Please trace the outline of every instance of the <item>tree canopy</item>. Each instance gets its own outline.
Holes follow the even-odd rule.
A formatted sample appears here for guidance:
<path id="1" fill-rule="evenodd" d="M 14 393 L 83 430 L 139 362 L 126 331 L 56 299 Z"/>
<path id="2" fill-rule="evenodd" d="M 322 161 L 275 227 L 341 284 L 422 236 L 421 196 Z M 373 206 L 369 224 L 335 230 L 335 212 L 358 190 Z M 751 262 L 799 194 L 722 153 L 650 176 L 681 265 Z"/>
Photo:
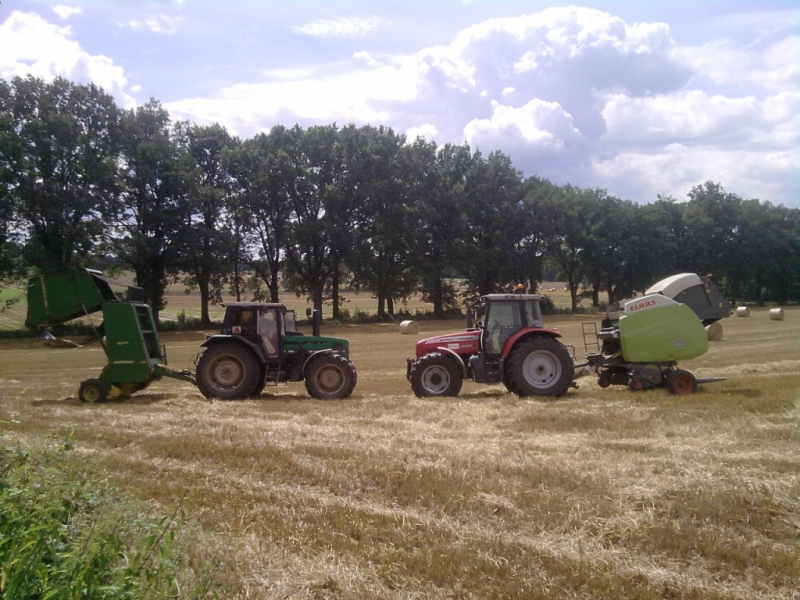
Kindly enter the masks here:
<path id="1" fill-rule="evenodd" d="M 698 183 L 683 202 L 667 196 L 637 203 L 613 197 L 604 190 L 561 185 L 517 171 L 509 155 L 420 139 L 408 140 L 388 127 L 323 125 L 306 128 L 278 126 L 243 141 L 220 126 L 174 122 L 157 100 L 123 111 L 99 88 L 57 78 L 50 82 L 29 77 L 0 82 L 0 278 L 27 271 L 54 272 L 73 266 L 121 267 L 130 269 L 156 313 L 164 307 L 167 284 L 179 280 L 200 291 L 203 322 L 208 322 L 208 305 L 222 300 L 226 290 L 279 302 L 281 288 L 309 294 L 316 309 L 330 301 L 335 317 L 340 316 L 344 286 L 373 292 L 378 316 L 394 314 L 398 304 L 416 292 L 432 303 L 437 318 L 458 305 L 454 280 L 463 280 L 468 294 L 487 294 L 519 284 L 534 292 L 545 276 L 566 280 L 575 309 L 584 293 L 597 305 L 602 291 L 611 302 L 628 297 L 664 277 L 682 271 L 711 274 L 730 300 L 783 303 L 800 301 L 800 211 L 757 199 L 744 199 L 712 181 Z"/>

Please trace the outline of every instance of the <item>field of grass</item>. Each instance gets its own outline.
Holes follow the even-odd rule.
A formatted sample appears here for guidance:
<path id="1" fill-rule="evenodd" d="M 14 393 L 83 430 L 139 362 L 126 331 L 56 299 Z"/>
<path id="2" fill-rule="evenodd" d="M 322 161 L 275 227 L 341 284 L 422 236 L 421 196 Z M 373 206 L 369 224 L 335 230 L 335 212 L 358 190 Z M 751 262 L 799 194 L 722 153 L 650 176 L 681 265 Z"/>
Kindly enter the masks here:
<path id="1" fill-rule="evenodd" d="M 704 357 L 681 364 L 701 376 L 726 376 L 726 381 L 702 386 L 693 397 L 672 397 L 663 388 L 634 394 L 623 387 L 599 388 L 591 376 L 560 400 L 520 399 L 499 388 L 466 383 L 460 397 L 443 400 L 415 399 L 405 378 L 405 359 L 419 338 L 460 328 L 458 322 L 422 322 L 419 336 L 400 336 L 396 325 L 326 326 L 322 333 L 349 338 L 360 380 L 349 400 L 328 402 L 309 399 L 302 384 L 267 389 L 260 399 L 231 402 L 206 400 L 190 384 L 163 380 L 127 400 L 94 405 L 77 402 L 79 381 L 96 375 L 105 363 L 101 348 L 49 349 L 32 340 L 0 341 L 0 426 L 7 444 L 33 445 L 48 436 L 72 436 L 79 455 L 93 470 L 162 513 L 186 493 L 188 559 L 193 568 L 214 564 L 220 598 L 682 598 L 713 599 L 796 598 L 799 473 L 797 411 L 800 365 L 800 310 L 787 310 L 785 322 L 769 321 L 766 310 L 753 310 L 750 317 L 723 320 L 725 335 Z M 190 368 L 202 333 L 164 334 L 171 365 Z M 582 354 L 581 316 L 548 318 Z"/>

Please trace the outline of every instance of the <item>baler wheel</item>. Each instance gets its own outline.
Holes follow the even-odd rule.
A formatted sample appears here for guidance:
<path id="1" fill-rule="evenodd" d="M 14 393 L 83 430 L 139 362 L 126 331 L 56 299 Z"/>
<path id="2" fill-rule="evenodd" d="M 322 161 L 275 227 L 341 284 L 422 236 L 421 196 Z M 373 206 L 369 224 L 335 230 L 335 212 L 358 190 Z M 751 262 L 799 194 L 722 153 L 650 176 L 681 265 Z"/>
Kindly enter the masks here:
<path id="1" fill-rule="evenodd" d="M 640 378 L 635 376 L 631 376 L 628 386 L 630 390 L 635 391 L 640 391 L 644 389 L 644 381 Z"/>
<path id="2" fill-rule="evenodd" d="M 679 395 L 689 395 L 695 393 L 698 387 L 696 379 L 691 372 L 679 369 L 669 373 L 666 378 L 666 383 L 669 390 L 672 394 Z"/>
<path id="3" fill-rule="evenodd" d="M 409 378 L 414 392 L 417 397 L 430 397 L 457 396 L 461 390 L 463 383 L 462 374 L 454 360 L 438 352 L 433 352 L 423 356 L 412 365 Z"/>
<path id="4" fill-rule="evenodd" d="M 81 383 L 79 390 L 79 398 L 81 402 L 85 402 L 98 403 L 103 402 L 107 399 L 108 393 L 108 387 L 104 381 L 99 379 L 90 379 Z"/>

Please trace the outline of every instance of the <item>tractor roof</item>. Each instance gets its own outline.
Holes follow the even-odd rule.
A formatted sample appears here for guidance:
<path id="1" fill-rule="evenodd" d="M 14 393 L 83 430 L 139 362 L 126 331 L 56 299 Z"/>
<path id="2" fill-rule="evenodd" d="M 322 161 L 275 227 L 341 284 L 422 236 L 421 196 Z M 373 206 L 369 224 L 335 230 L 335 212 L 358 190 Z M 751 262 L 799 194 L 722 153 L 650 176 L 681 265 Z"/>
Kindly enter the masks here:
<path id="1" fill-rule="evenodd" d="M 229 302 L 220 304 L 225 308 L 229 307 L 242 308 L 250 308 L 254 307 L 267 308 L 279 308 L 286 309 L 285 305 L 281 303 L 248 302 Z"/>
<path id="2" fill-rule="evenodd" d="M 542 297 L 537 294 L 489 294 L 481 297 L 482 300 L 487 301 L 522 301 L 531 300 L 540 301 Z"/>

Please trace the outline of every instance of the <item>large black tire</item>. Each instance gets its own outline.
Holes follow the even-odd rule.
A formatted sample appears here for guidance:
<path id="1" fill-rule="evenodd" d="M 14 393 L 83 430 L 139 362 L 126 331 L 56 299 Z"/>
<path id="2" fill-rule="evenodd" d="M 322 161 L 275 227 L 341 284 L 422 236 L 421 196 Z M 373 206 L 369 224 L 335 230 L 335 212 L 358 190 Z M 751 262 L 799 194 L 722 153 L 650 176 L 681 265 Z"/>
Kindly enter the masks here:
<path id="1" fill-rule="evenodd" d="M 357 372 L 352 362 L 340 354 L 328 353 L 314 358 L 306 370 L 305 381 L 306 389 L 313 398 L 322 399 L 341 399 L 349 397 L 355 388 L 357 380 Z"/>
<path id="2" fill-rule="evenodd" d="M 555 339 L 544 337 L 533 337 L 519 343 L 512 353 L 509 359 L 507 375 L 508 380 L 507 387 L 521 396 L 537 395 L 542 396 L 560 396 L 566 393 L 574 378 L 574 362 L 567 348 Z"/>
<path id="3" fill-rule="evenodd" d="M 197 365 L 197 387 L 206 398 L 235 399 L 245 398 L 252 395 L 258 386 L 261 369 L 256 358 L 249 349 L 238 343 L 222 343 L 211 347 L 203 353 Z"/>
<path id="4" fill-rule="evenodd" d="M 685 370 L 677 369 L 669 373 L 666 378 L 666 384 L 670 393 L 677 395 L 687 395 L 695 393 L 698 389 L 698 385 L 696 379 L 692 373 Z"/>
<path id="5" fill-rule="evenodd" d="M 431 397 L 456 396 L 460 393 L 463 383 L 462 373 L 454 359 L 437 352 L 424 355 L 412 365 L 410 373 L 410 381 L 414 392 L 417 397 Z"/>
<path id="6" fill-rule="evenodd" d="M 260 396 L 266 386 L 267 365 L 263 363 L 260 367 L 260 371 L 258 383 L 253 391 L 250 395 L 254 398 Z"/>
<path id="7" fill-rule="evenodd" d="M 504 372 L 503 381 L 505 386 L 510 393 L 520 396 L 524 395 L 522 390 L 517 387 L 512 377 L 511 376 L 511 372 L 507 365 Z"/>

